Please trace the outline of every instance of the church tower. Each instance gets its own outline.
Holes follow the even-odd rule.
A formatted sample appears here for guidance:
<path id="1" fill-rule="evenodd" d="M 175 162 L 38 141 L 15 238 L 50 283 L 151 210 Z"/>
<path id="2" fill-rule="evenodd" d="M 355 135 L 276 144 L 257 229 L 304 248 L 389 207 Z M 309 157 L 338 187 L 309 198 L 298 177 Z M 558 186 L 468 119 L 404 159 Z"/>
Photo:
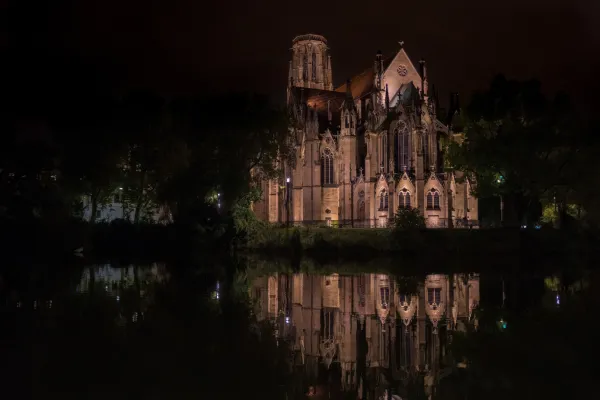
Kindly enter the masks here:
<path id="1" fill-rule="evenodd" d="M 327 41 L 323 36 L 312 34 L 299 35 L 293 39 L 292 52 L 292 57 L 289 67 L 289 85 L 292 86 L 325 90 L 333 90 L 331 63 L 331 58 L 328 52 Z"/>

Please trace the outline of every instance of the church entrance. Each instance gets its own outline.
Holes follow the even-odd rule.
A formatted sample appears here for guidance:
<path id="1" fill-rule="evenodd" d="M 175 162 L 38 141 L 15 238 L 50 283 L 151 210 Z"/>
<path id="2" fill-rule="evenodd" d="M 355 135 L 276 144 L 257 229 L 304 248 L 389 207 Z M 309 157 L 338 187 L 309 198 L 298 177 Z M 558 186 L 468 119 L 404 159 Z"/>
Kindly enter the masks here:
<path id="1" fill-rule="evenodd" d="M 366 219 L 365 212 L 365 202 L 362 200 L 360 200 L 358 204 L 357 213 L 357 220 L 358 220 L 362 221 Z"/>

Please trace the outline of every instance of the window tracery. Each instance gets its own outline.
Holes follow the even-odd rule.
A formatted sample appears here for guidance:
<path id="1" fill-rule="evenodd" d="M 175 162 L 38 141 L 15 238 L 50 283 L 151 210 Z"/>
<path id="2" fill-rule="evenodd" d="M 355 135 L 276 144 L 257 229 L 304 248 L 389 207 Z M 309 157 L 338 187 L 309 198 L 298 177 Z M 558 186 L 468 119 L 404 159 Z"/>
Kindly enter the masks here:
<path id="1" fill-rule="evenodd" d="M 331 150 L 327 148 L 324 150 L 321 161 L 322 167 L 321 165 L 322 171 L 322 183 L 325 185 L 330 185 L 334 184 L 334 158 Z"/>
<path id="2" fill-rule="evenodd" d="M 388 199 L 389 201 L 388 193 L 384 188 L 380 194 L 380 205 L 379 209 L 383 211 L 384 210 L 388 210 Z"/>
<path id="3" fill-rule="evenodd" d="M 440 208 L 440 195 L 438 191 L 434 189 L 432 189 L 428 192 L 427 197 L 427 209 L 432 209 L 439 210 Z"/>
<path id="4" fill-rule="evenodd" d="M 405 188 L 399 192 L 399 207 L 401 208 L 410 209 L 411 207 L 411 195 L 409 191 Z"/>

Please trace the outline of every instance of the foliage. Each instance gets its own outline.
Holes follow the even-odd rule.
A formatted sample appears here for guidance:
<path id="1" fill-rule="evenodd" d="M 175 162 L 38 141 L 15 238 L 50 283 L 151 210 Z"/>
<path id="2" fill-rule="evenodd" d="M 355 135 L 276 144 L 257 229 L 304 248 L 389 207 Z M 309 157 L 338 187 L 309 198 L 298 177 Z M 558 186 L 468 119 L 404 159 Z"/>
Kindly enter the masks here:
<path id="1" fill-rule="evenodd" d="M 579 127 L 573 110 L 567 98 L 561 94 L 550 100 L 542 94 L 539 82 L 535 81 L 520 82 L 507 80 L 499 75 L 493 81 L 488 91 L 476 94 L 463 114 L 464 126 L 464 141 L 455 141 L 448 146 L 448 157 L 453 168 L 463 171 L 477 183 L 475 190 L 479 198 L 502 196 L 505 204 L 505 219 L 510 223 L 520 223 L 523 218 L 537 220 L 535 203 L 549 204 L 556 202 L 561 210 L 571 203 L 581 203 L 582 198 L 578 193 L 577 184 L 582 181 L 584 165 L 581 156 L 586 130 Z"/>
<path id="2" fill-rule="evenodd" d="M 399 207 L 396 213 L 394 220 L 394 228 L 402 230 L 423 229 L 425 228 L 425 219 L 420 213 L 419 208 L 409 208 Z"/>
<path id="3" fill-rule="evenodd" d="M 236 233 L 253 232 L 261 227 L 249 210 L 251 204 L 257 200 L 260 179 L 274 177 L 279 174 L 278 155 L 289 153 L 287 113 L 270 105 L 265 97 L 247 94 L 238 94 L 209 98 L 178 98 L 167 100 L 151 93 L 133 92 L 121 98 L 92 91 L 83 94 L 68 100 L 64 109 L 53 109 L 50 115 L 40 117 L 35 123 L 23 124 L 18 120 L 2 120 L 10 136 L 2 149 L 3 158 L 0 162 L 0 214 L 17 218 L 66 218 L 72 215 L 89 216 L 89 222 L 96 222 L 96 212 L 120 203 L 123 207 L 125 218 L 135 223 L 150 222 L 159 208 L 180 223 L 192 225 L 211 225 L 218 219 L 231 222 Z M 218 192 L 218 202 L 211 199 Z"/>

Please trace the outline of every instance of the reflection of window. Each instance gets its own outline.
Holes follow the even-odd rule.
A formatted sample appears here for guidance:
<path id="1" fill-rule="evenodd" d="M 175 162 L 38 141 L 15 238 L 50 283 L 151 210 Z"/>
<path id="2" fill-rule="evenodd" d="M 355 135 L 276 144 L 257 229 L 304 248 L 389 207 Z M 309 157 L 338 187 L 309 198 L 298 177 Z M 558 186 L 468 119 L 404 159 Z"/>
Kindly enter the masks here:
<path id="1" fill-rule="evenodd" d="M 390 288 L 388 287 L 381 287 L 380 290 L 381 300 L 381 304 L 383 309 L 387 309 L 389 304 L 390 292 Z"/>
<path id="2" fill-rule="evenodd" d="M 433 189 L 427 193 L 427 209 L 434 209 L 439 210 L 440 208 L 440 196 L 438 191 L 434 189 Z"/>
<path id="3" fill-rule="evenodd" d="M 359 275 L 357 281 L 357 287 L 359 302 L 359 306 L 364 308 L 365 304 L 365 279 L 364 275 Z"/>
<path id="4" fill-rule="evenodd" d="M 441 288 L 429 288 L 428 291 L 428 304 L 432 306 L 439 306 L 441 302 Z"/>
<path id="5" fill-rule="evenodd" d="M 381 192 L 380 197 L 380 205 L 379 210 L 388 210 L 388 194 L 386 190 L 385 189 Z"/>
<path id="6" fill-rule="evenodd" d="M 411 207 L 411 197 L 410 192 L 407 191 L 407 189 L 403 189 L 399 194 L 399 207 L 402 208 L 410 209 Z"/>
<path id="7" fill-rule="evenodd" d="M 326 185 L 330 185 L 334 183 L 334 159 L 330 149 L 325 149 L 322 158 L 322 183 Z"/>

